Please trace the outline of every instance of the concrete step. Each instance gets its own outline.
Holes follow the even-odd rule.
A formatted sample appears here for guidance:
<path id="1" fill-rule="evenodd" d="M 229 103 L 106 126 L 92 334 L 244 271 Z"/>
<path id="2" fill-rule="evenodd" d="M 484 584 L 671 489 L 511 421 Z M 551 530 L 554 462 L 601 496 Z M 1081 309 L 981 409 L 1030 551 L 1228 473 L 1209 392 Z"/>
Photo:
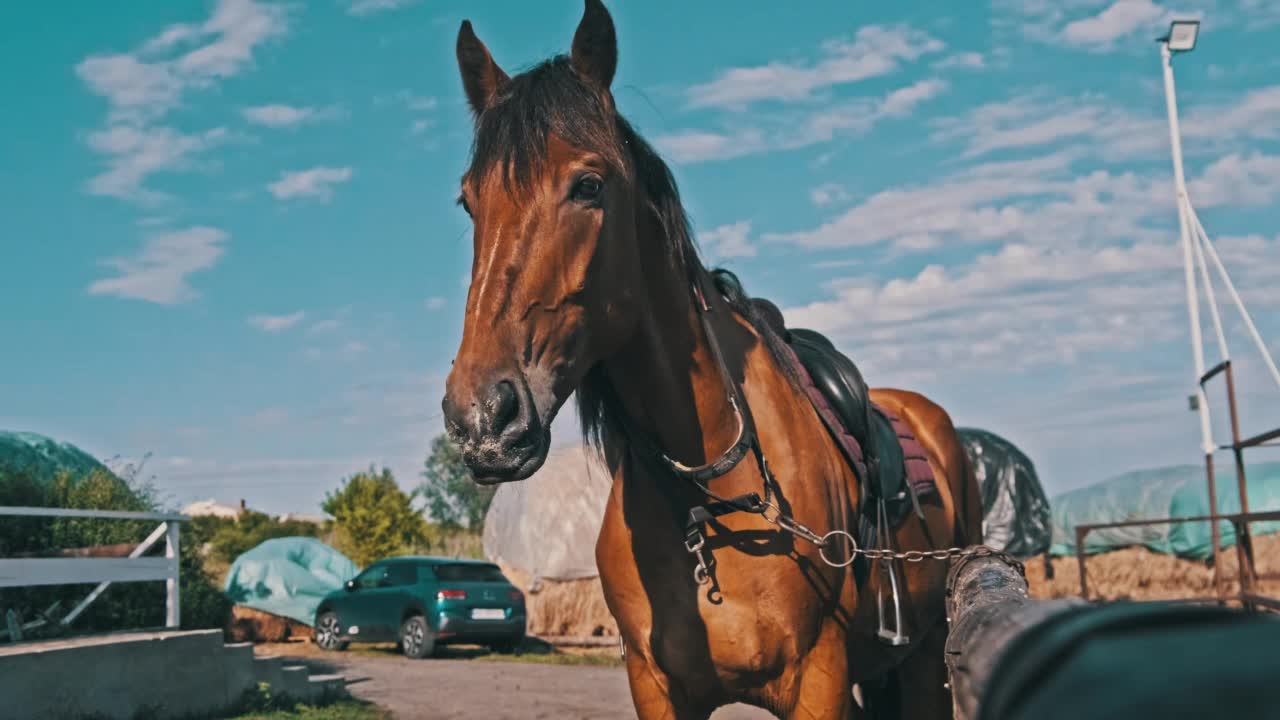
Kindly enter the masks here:
<path id="1" fill-rule="evenodd" d="M 346 697 L 347 693 L 344 679 L 341 675 L 333 674 L 310 675 L 309 682 L 313 688 L 312 701 L 326 701 Z"/>
<path id="2" fill-rule="evenodd" d="M 225 690 L 225 701 L 227 706 L 233 706 L 241 700 L 245 693 L 256 688 L 256 682 L 254 674 L 254 662 L 253 643 L 240 643 L 223 645 Z"/>
<path id="3" fill-rule="evenodd" d="M 252 670 L 255 683 L 267 683 L 270 687 L 271 692 L 276 693 L 280 691 L 283 685 L 282 668 L 282 660 L 278 657 L 254 657 Z"/>
<path id="4" fill-rule="evenodd" d="M 282 666 L 281 670 L 282 682 L 279 688 L 273 688 L 273 694 L 286 696 L 295 700 L 303 702 L 311 702 L 312 687 L 309 681 L 309 671 L 305 666 L 297 665 L 291 666 Z"/>

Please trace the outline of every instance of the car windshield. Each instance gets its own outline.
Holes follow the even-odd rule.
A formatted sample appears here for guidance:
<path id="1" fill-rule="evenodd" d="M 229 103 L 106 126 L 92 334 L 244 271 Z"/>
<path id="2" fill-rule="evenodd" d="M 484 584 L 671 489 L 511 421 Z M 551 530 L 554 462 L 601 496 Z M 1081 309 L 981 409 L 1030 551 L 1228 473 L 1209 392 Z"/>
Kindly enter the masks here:
<path id="1" fill-rule="evenodd" d="M 507 582 L 505 578 L 498 567 L 494 565 L 466 564 L 442 564 L 434 566 L 434 572 L 439 580 L 445 581 Z"/>

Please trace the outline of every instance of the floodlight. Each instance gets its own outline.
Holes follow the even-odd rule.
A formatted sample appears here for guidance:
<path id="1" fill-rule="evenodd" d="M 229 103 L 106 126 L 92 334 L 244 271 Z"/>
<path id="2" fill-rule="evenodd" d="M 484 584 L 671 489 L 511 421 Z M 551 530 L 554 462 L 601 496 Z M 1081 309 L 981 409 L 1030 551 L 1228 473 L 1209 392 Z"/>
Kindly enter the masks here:
<path id="1" fill-rule="evenodd" d="M 1164 39 L 1171 52 L 1188 52 L 1194 49 L 1198 35 L 1200 20 L 1176 20 L 1171 23 L 1170 33 Z"/>

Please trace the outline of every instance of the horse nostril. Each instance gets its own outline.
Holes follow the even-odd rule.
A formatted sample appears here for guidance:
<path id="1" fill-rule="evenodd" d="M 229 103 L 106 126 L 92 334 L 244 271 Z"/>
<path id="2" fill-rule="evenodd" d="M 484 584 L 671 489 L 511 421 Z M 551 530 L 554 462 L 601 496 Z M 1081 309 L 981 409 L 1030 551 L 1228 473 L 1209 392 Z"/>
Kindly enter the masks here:
<path id="1" fill-rule="evenodd" d="M 519 399 L 514 384 L 508 380 L 502 380 L 495 388 L 493 412 L 493 428 L 495 432 L 501 432 L 517 418 L 519 411 Z"/>

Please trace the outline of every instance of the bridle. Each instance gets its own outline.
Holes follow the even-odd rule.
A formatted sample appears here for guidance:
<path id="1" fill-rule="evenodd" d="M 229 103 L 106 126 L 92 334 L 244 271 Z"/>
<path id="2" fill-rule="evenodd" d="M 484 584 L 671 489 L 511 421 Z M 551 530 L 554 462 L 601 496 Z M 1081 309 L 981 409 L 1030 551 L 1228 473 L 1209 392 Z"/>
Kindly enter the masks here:
<path id="1" fill-rule="evenodd" d="M 761 446 L 748 403 L 730 373 L 710 318 L 713 308 L 707 301 L 703 285 L 707 274 L 692 270 L 689 279 L 692 296 L 701 326 L 735 420 L 737 430 L 735 442 L 711 461 L 701 465 L 690 466 L 672 458 L 633 425 L 624 413 L 620 414 L 621 423 L 631 442 L 647 455 L 654 456 L 675 476 L 692 484 L 713 501 L 690 508 L 685 529 L 685 547 L 696 559 L 694 578 L 698 584 L 710 583 L 714 559 L 705 548 L 705 525 L 715 518 L 738 512 L 762 515 L 767 521 L 792 534 L 815 544 L 823 561 L 834 567 L 846 567 L 857 558 L 859 548 L 853 534 L 839 528 L 819 536 L 785 512 L 772 500 L 778 485 Z M 752 492 L 733 497 L 724 497 L 709 488 L 710 481 L 728 474 L 749 454 L 754 454 L 762 480 L 762 493 Z M 832 560 L 825 553 L 836 538 L 843 538 L 848 544 L 847 560 Z"/>

